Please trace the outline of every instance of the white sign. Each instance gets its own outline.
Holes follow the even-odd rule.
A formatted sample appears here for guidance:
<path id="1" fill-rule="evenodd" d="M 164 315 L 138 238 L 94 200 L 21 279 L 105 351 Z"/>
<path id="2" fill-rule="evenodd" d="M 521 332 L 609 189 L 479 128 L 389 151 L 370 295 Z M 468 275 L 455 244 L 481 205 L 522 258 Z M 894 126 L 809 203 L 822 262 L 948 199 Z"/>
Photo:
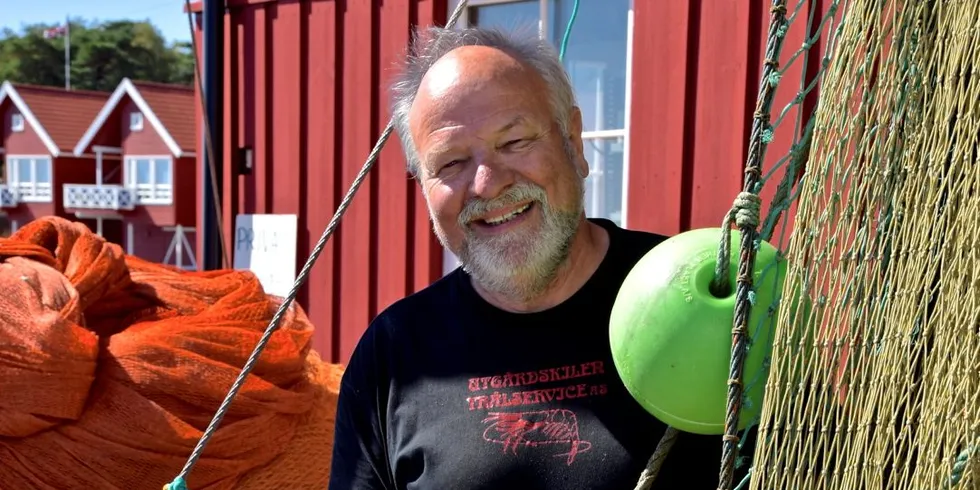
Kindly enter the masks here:
<path id="1" fill-rule="evenodd" d="M 238 214 L 236 218 L 234 237 L 234 255 L 233 268 L 238 269 L 250 270 L 256 275 L 267 294 L 282 296 L 286 296 L 291 289 L 296 277 L 297 235 L 297 216 L 282 214 Z"/>

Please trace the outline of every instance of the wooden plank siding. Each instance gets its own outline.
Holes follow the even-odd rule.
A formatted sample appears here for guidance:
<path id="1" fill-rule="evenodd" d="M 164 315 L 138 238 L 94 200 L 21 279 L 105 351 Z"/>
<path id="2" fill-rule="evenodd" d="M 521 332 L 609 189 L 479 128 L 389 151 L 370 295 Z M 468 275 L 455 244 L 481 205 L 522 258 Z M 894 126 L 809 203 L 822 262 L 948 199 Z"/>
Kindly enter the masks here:
<path id="1" fill-rule="evenodd" d="M 394 65 L 405 51 L 413 25 L 444 25 L 451 3 L 446 0 L 227 0 L 225 64 L 226 85 L 223 141 L 225 158 L 223 228 L 230 248 L 235 214 L 246 213 L 296 213 L 299 217 L 298 271 L 322 233 L 388 120 L 386 88 Z M 695 227 L 718 227 L 740 188 L 764 55 L 770 2 L 766 0 L 710 0 L 670 1 L 634 0 L 634 28 L 627 215 L 629 228 L 672 234 Z M 370 320 L 392 302 L 426 286 L 442 275 L 442 250 L 432 232 L 425 205 L 416 184 L 408 177 L 398 140 L 393 135 L 297 298 L 317 327 L 315 346 L 326 359 L 344 363 Z M 775 118 L 794 96 L 804 70 L 811 77 L 819 65 L 825 43 L 812 47 L 806 66 L 800 60 L 782 77 L 782 88 L 773 106 Z M 790 149 L 793 120 L 789 120 L 776 135 L 767 156 L 767 168 Z M 807 12 L 803 11 L 787 34 L 782 63 L 804 43 Z M 238 148 L 252 147 L 254 167 L 250 175 L 236 175 Z M 828 0 L 803 0 L 803 8 L 824 13 Z M 781 173 L 777 173 L 763 194 L 767 206 Z M 805 110 L 809 114 L 816 99 L 816 90 L 806 99 Z"/>
<path id="2" fill-rule="evenodd" d="M 692 0 L 688 2 L 663 2 L 635 0 L 632 91 L 630 174 L 628 178 L 628 227 L 671 235 L 691 228 L 718 227 L 741 188 L 766 45 L 771 2 L 763 0 Z M 808 58 L 798 57 L 782 77 L 773 106 L 773 123 L 799 89 L 804 69 L 809 80 L 816 74 L 826 45 L 824 41 L 810 48 Z M 801 10 L 787 32 L 780 60 L 782 67 L 804 43 L 809 12 L 825 15 L 829 2 L 822 0 L 789 1 L 790 14 L 799 2 Z M 791 149 L 794 133 L 795 108 L 775 132 L 762 169 L 764 173 Z M 782 171 L 774 174 L 761 193 L 766 213 Z M 803 113 L 811 114 L 819 91 L 813 90 L 803 103 Z"/>
<path id="3" fill-rule="evenodd" d="M 446 0 L 305 0 L 297 1 L 229 1 L 225 21 L 225 67 L 224 129 L 222 139 L 224 158 L 222 226 L 229 253 L 233 248 L 234 216 L 245 213 L 297 214 L 298 222 L 297 272 L 303 265 L 361 167 L 388 119 L 386 84 L 394 63 L 404 54 L 413 25 L 444 24 L 446 17 Z M 371 319 L 396 300 L 422 288 L 442 276 L 442 250 L 432 232 L 417 185 L 410 179 L 396 138 L 392 136 L 375 169 L 360 188 L 339 227 L 323 251 L 298 299 L 317 327 L 313 345 L 326 360 L 345 362 Z M 240 175 L 238 154 L 241 147 L 252 147 L 254 167 L 249 175 Z"/>

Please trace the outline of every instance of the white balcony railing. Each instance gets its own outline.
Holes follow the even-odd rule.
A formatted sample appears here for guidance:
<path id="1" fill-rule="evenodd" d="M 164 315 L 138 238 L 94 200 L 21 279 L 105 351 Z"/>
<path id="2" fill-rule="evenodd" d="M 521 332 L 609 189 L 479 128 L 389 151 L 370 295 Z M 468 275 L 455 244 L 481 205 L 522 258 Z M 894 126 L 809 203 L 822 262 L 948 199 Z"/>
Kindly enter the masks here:
<path id="1" fill-rule="evenodd" d="M 19 202 L 17 188 L 4 184 L 0 184 L 0 208 L 12 208 L 17 206 Z"/>
<path id="2" fill-rule="evenodd" d="M 134 189 L 114 184 L 65 184 L 63 200 L 65 209 L 127 210 L 132 210 L 137 203 Z"/>

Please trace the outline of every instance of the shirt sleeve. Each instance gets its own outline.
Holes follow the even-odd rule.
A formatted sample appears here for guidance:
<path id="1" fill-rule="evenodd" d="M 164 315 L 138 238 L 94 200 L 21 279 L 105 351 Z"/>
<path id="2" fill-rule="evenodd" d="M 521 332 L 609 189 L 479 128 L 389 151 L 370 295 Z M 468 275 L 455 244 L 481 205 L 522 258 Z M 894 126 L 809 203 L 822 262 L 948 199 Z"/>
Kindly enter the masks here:
<path id="1" fill-rule="evenodd" d="M 388 461 L 385 432 L 385 413 L 387 386 L 379 372 L 384 363 L 380 362 L 377 329 L 377 325 L 372 325 L 359 342 L 346 369 L 341 382 L 335 426 L 329 490 L 395 490 Z"/>

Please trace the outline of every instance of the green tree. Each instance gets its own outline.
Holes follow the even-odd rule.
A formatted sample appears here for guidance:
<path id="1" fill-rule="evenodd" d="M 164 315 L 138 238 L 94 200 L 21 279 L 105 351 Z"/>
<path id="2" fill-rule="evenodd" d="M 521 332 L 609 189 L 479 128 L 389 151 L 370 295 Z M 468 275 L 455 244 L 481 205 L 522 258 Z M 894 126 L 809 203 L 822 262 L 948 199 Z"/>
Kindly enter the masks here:
<path id="1" fill-rule="evenodd" d="M 140 80 L 189 85 L 193 83 L 194 57 L 188 43 L 168 43 L 157 29 L 148 21 L 127 21 L 89 22 L 77 19 L 70 22 L 70 36 L 71 84 L 73 88 L 109 91 L 115 88 L 124 77 Z M 43 85 L 64 86 L 64 38 L 48 39 L 44 37 L 45 30 L 55 26 L 40 24 L 27 27 L 20 33 L 8 29 L 0 33 L 0 80 Z"/>

